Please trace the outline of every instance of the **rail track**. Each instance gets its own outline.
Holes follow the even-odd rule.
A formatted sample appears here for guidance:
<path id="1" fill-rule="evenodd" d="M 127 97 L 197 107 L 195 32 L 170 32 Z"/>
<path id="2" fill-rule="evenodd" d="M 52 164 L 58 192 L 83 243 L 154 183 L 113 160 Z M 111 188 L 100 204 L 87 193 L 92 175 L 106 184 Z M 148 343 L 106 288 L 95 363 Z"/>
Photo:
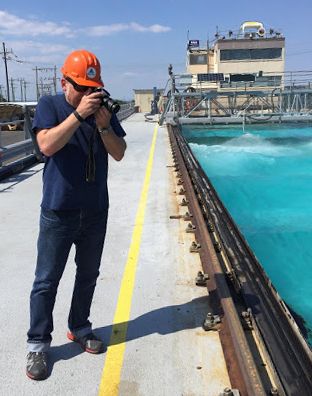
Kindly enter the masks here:
<path id="1" fill-rule="evenodd" d="M 232 387 L 238 389 L 241 395 L 256 396 L 261 395 L 312 396 L 312 353 L 290 312 L 277 292 L 230 215 L 222 203 L 212 185 L 192 153 L 178 127 L 168 125 L 169 135 L 176 168 L 189 210 L 189 217 L 194 228 L 198 250 L 200 254 L 204 273 L 210 277 L 207 282 L 211 328 L 214 329 L 214 318 L 220 318 L 219 330 L 231 381 Z"/>

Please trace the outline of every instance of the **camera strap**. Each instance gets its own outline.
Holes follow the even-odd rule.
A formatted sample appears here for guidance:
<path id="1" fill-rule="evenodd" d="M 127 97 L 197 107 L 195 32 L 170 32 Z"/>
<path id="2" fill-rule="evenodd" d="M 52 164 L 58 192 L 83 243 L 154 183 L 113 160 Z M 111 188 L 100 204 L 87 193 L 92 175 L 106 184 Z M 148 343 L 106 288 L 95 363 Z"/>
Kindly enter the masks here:
<path id="1" fill-rule="evenodd" d="M 91 136 L 89 140 L 88 155 L 86 166 L 86 181 L 89 182 L 94 182 L 95 180 L 95 175 L 96 169 L 94 151 L 94 140 L 96 135 L 97 129 L 96 127 L 95 127 Z"/>

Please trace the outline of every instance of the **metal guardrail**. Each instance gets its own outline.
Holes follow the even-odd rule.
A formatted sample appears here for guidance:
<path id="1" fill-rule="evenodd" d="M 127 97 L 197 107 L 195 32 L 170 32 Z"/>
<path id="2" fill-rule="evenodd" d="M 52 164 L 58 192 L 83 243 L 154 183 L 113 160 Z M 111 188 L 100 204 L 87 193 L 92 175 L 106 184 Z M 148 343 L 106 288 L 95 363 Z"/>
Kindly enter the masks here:
<path id="1" fill-rule="evenodd" d="M 0 108 L 4 114 L 5 107 L 18 109 L 19 119 L 12 120 L 0 123 L 0 177 L 2 178 L 10 174 L 14 173 L 22 167 L 42 159 L 41 154 L 31 128 L 32 122 L 31 120 L 33 111 L 36 104 L 35 102 L 30 102 L 28 103 L 12 103 L 8 104 L 4 103 L 0 105 Z M 13 133 L 15 129 L 14 126 L 20 126 L 23 125 L 23 134 L 24 140 L 4 146 L 1 143 L 2 139 L 2 130 L 3 126 L 8 126 L 10 131 Z"/>
<path id="2" fill-rule="evenodd" d="M 245 83 L 244 88 L 219 82 L 197 82 L 196 75 L 188 74 L 175 74 L 171 71 L 164 97 L 162 99 L 163 112 L 160 118 L 160 126 L 165 122 L 172 123 L 187 123 L 197 118 L 197 122 L 214 123 L 237 123 L 242 118 L 248 118 L 248 122 L 255 122 L 273 121 L 283 122 L 283 117 L 286 117 L 285 121 L 291 121 L 289 117 L 298 117 L 293 121 L 307 121 L 312 114 L 312 71 L 285 72 L 282 76 L 281 83 L 276 86 L 257 85 L 257 83 Z"/>
<path id="3" fill-rule="evenodd" d="M 22 154 L 30 154 L 33 152 L 34 148 L 33 144 L 32 139 L 28 139 L 21 142 L 18 142 L 7 146 L 3 148 L 0 148 L 0 161 L 5 162 L 10 160 Z M 1 166 L 1 162 L 0 163 Z"/>
<path id="4" fill-rule="evenodd" d="M 121 105 L 120 111 L 117 113 L 117 117 L 119 121 L 121 121 L 127 118 L 135 112 L 135 108 L 133 103 L 128 103 L 130 104 L 125 104 Z"/>

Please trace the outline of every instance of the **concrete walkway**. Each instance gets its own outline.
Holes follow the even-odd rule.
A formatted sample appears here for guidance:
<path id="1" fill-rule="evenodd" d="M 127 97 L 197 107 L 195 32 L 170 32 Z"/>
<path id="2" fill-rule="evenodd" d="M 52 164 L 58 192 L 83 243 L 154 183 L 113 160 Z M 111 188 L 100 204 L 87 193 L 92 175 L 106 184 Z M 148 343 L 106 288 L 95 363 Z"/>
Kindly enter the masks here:
<path id="1" fill-rule="evenodd" d="M 66 395 L 85 396 L 94 395 L 203 396 L 217 396 L 226 386 L 230 386 L 218 334 L 206 332 L 200 327 L 207 312 L 207 289 L 194 286 L 194 278 L 200 269 L 199 256 L 188 252 L 193 236 L 184 232 L 186 224 L 183 220 L 171 220 L 170 215 L 181 213 L 175 175 L 172 169 L 172 161 L 166 128 L 161 126 L 158 130 L 141 238 L 136 244 L 138 257 L 133 293 L 129 293 L 131 305 L 131 312 L 127 325 L 127 336 L 125 344 L 121 339 L 119 347 L 125 347 L 124 352 L 120 352 L 119 363 L 109 361 L 109 353 L 95 356 L 82 352 L 80 348 L 66 339 L 67 318 L 73 285 L 75 268 L 72 251 L 60 285 L 54 312 L 54 328 L 52 345 L 50 353 L 50 377 L 44 382 L 30 381 L 25 374 L 26 336 L 29 320 L 29 295 L 33 279 L 36 256 L 36 244 L 41 193 L 42 163 L 0 183 L 0 264 L 1 286 L 0 290 L 1 312 L 0 395 L 46 395 Z M 110 210 L 108 229 L 100 275 L 92 307 L 91 318 L 96 333 L 108 344 L 111 338 L 116 307 L 123 301 L 119 295 L 121 285 L 134 230 L 138 226 L 136 216 L 140 199 L 153 136 L 157 124 L 145 121 L 143 115 L 137 114 L 123 122 L 128 148 L 124 160 L 118 163 L 111 160 L 109 168 Z M 114 391 L 103 391 L 103 367 L 108 378 L 116 378 L 120 368 L 120 377 Z"/>

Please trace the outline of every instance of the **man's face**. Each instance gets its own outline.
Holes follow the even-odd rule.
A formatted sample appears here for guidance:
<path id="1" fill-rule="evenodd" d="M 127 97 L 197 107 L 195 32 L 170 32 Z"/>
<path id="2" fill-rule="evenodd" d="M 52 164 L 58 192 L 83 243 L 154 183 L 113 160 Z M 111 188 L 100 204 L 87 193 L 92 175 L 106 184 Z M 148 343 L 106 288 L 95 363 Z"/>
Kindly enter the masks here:
<path id="1" fill-rule="evenodd" d="M 64 78 L 62 78 L 61 81 L 61 85 L 67 101 L 70 104 L 75 108 L 77 108 L 80 102 L 82 97 L 91 93 L 92 89 L 90 88 L 83 92 L 78 91 L 80 90 L 75 89 L 75 86 Z"/>

